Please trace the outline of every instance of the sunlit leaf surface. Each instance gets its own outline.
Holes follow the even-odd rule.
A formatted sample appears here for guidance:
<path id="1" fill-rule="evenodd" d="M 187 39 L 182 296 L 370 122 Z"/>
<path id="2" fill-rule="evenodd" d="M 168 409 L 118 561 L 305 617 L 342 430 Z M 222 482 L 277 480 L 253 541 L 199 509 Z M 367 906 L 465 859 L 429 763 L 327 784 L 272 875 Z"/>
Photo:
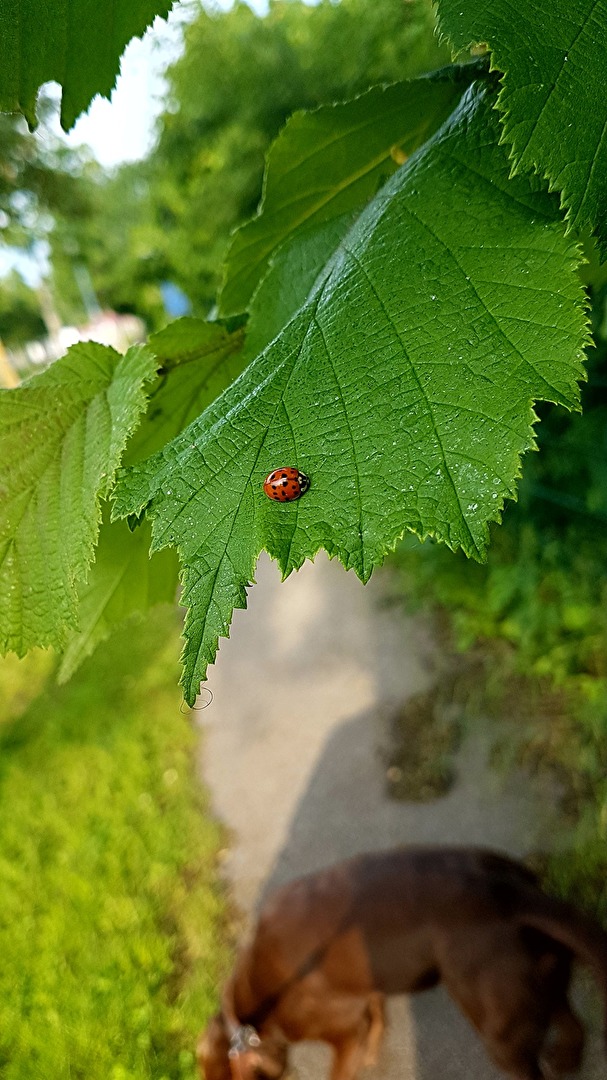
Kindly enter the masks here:
<path id="1" fill-rule="evenodd" d="M 498 518 L 505 499 L 514 496 L 521 454 L 533 444 L 533 400 L 546 399 L 576 408 L 586 330 L 581 287 L 576 274 L 577 250 L 567 237 L 557 200 L 524 175 L 510 180 L 507 150 L 499 144 L 499 120 L 491 99 L 479 88 L 468 91 L 455 114 L 432 139 L 391 178 L 347 232 L 303 306 L 235 383 L 177 438 L 156 455 L 127 472 L 119 485 L 117 513 L 132 514 L 147 508 L 153 520 L 153 547 L 177 546 L 184 566 L 184 601 L 187 606 L 184 691 L 192 702 L 221 636 L 227 634 L 234 606 L 244 606 L 259 551 L 265 547 L 287 574 L 323 547 L 364 580 L 406 530 L 433 536 L 476 557 L 484 556 L 489 522 Z M 310 490 L 297 502 L 280 504 L 266 499 L 261 485 L 270 469 L 295 464 L 311 478 Z"/>

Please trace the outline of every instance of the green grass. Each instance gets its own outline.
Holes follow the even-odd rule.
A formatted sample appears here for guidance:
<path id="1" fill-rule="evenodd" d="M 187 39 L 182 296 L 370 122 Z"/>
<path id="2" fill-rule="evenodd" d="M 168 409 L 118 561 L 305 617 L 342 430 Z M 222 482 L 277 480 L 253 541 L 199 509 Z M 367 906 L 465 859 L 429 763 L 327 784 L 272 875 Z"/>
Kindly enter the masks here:
<path id="1" fill-rule="evenodd" d="M 224 901 L 216 884 L 216 859 L 222 836 L 211 818 L 193 772 L 197 741 L 189 718 L 179 710 L 176 616 L 164 608 L 143 624 L 115 634 L 64 688 L 49 683 L 18 718 L 0 724 L 0 1071 L 3 1080 L 180 1080 L 195 1076 L 193 1050 L 197 1033 L 216 1003 L 218 983 L 227 962 Z M 0 667 L 0 688 L 10 709 L 24 692 L 22 667 Z M 42 681 L 47 661 L 39 658 L 31 669 Z"/>
<path id="2" fill-rule="evenodd" d="M 480 716 L 493 725 L 495 736 L 493 761 L 505 770 L 515 764 L 524 766 L 530 774 L 550 774 L 561 793 L 559 829 L 553 833 L 550 850 L 542 853 L 537 865 L 548 888 L 578 903 L 607 925 L 607 690 L 605 531 L 593 543 L 592 536 L 576 547 L 573 538 L 545 539 L 528 524 L 509 530 L 508 521 L 495 533 L 487 564 L 472 564 L 439 546 L 407 539 L 392 558 L 395 594 L 403 597 L 410 610 L 431 607 L 439 616 L 443 653 L 454 652 L 453 665 L 458 674 L 452 691 L 463 718 Z"/>
<path id="3" fill-rule="evenodd" d="M 21 660 L 12 654 L 0 659 L 0 733 L 3 725 L 20 716 L 42 691 L 56 663 L 54 655 L 51 650 L 44 651 L 39 649 L 33 651 Z"/>

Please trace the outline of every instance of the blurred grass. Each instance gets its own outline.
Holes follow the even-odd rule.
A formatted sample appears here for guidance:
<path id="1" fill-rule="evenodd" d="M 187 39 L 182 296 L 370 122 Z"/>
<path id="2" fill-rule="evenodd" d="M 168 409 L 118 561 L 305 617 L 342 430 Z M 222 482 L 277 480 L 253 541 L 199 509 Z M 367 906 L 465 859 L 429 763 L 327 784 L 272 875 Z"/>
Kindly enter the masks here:
<path id="1" fill-rule="evenodd" d="M 181 713 L 177 680 L 178 630 L 174 612 L 160 608 L 142 625 L 117 632 L 64 688 L 46 680 L 51 663 L 44 653 L 25 663 L 0 663 L 1 716 L 14 717 L 0 724 L 0 1073 L 8 1080 L 182 1080 L 195 1076 L 193 1052 L 196 1035 L 216 1003 L 216 988 L 227 961 L 224 902 L 216 883 L 216 859 L 222 838 L 194 776 L 196 737 L 189 717 Z"/>
<path id="2" fill-rule="evenodd" d="M 56 662 L 53 652 L 36 649 L 21 660 L 13 654 L 0 658 L 0 727 L 22 714 L 34 699 L 41 693 Z"/>

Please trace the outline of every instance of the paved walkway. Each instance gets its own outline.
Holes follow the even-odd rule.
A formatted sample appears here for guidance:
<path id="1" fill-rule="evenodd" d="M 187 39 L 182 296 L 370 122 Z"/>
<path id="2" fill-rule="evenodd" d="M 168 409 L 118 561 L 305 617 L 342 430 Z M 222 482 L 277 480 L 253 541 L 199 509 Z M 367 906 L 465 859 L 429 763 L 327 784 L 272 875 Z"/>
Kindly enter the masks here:
<path id="1" fill-rule="evenodd" d="M 249 610 L 236 612 L 230 640 L 223 642 L 208 684 L 214 695 L 213 705 L 198 714 L 204 730 L 202 768 L 216 814 L 230 829 L 231 843 L 224 865 L 236 904 L 245 915 L 252 914 L 268 887 L 356 852 L 411 842 L 482 843 L 519 855 L 544 845 L 552 825 L 548 801 L 535 792 L 523 774 L 501 778 L 489 769 L 487 734 L 481 729 L 460 750 L 457 763 L 458 781 L 446 796 L 425 804 L 399 803 L 387 799 L 381 750 L 386 740 L 385 719 L 390 707 L 427 688 L 433 680 L 433 646 L 422 619 L 405 617 L 399 607 L 386 604 L 382 575 L 377 573 L 366 588 L 350 573 L 321 556 L 281 585 L 277 568 L 264 558 L 259 563 L 256 586 L 249 592 Z M 390 1004 L 388 1037 L 375 1075 L 378 1080 L 498 1080 L 475 1036 L 441 989 L 408 999 L 394 999 Z M 300 1080 L 316 1080 L 325 1075 L 328 1059 L 323 1047 L 299 1046 L 292 1057 Z M 598 1080 L 606 1073 L 584 1070 L 586 1080 Z"/>

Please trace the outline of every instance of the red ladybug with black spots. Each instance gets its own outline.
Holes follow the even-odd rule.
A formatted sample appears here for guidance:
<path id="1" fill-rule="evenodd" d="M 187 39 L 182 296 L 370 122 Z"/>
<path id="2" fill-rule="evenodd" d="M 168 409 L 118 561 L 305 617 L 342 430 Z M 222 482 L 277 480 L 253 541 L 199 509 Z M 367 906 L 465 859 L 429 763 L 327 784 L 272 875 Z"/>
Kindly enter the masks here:
<path id="1" fill-rule="evenodd" d="M 276 501 L 289 502 L 299 499 L 308 489 L 310 485 L 310 479 L 295 467 L 286 467 L 273 470 L 266 478 L 262 487 L 267 497 Z"/>

